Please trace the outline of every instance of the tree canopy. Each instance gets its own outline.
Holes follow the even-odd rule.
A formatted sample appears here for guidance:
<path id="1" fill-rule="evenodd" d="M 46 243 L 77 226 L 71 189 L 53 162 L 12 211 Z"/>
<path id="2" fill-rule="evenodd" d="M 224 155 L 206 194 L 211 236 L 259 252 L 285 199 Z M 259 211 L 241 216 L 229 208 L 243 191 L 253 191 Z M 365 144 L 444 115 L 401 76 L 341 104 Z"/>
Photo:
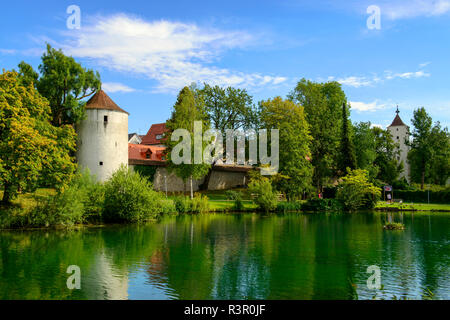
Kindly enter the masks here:
<path id="1" fill-rule="evenodd" d="M 191 197 L 193 197 L 192 179 L 199 179 L 206 175 L 210 167 L 210 164 L 201 163 L 196 165 L 194 162 L 193 155 L 195 146 L 194 145 L 194 121 L 202 121 L 202 138 L 203 136 L 203 132 L 209 128 L 209 123 L 207 119 L 207 115 L 204 107 L 204 103 L 201 98 L 196 98 L 193 93 L 188 87 L 184 87 L 180 92 L 173 108 L 171 118 L 165 123 L 170 132 L 170 136 L 167 140 L 167 156 L 169 165 L 168 169 L 173 172 L 185 182 L 188 178 L 191 179 Z M 189 163 L 184 163 L 176 164 L 172 161 L 174 156 L 173 152 L 179 152 L 175 148 L 181 141 L 172 141 L 172 134 L 177 129 L 185 129 L 189 132 L 189 136 L 181 139 L 189 138 L 189 150 L 183 150 L 180 152 L 190 152 L 187 156 L 190 160 Z M 206 145 L 203 141 L 202 143 L 201 153 L 203 157 L 203 152 Z"/>
<path id="2" fill-rule="evenodd" d="M 40 76 L 28 63 L 22 62 L 18 65 L 22 84 L 27 86 L 33 83 L 41 95 L 49 101 L 52 112 L 52 121 L 53 125 L 75 124 L 84 118 L 84 99 L 96 92 L 101 86 L 101 82 L 99 73 L 92 70 L 84 68 L 71 57 L 66 56 L 61 50 L 56 50 L 47 43 L 47 50 L 42 57 L 42 62 L 39 66 Z"/>
<path id="3" fill-rule="evenodd" d="M 37 92 L 29 81 L 28 87 L 23 86 L 24 82 L 17 73 L 8 71 L 0 75 L 0 183 L 4 191 L 2 202 L 8 203 L 21 191 L 33 191 L 43 181 L 50 185 L 60 188 L 66 184 L 76 167 L 70 155 L 75 149 L 75 130 L 70 126 L 55 127 L 50 123 L 51 111 L 48 101 Z"/>
<path id="4" fill-rule="evenodd" d="M 288 95 L 289 99 L 303 106 L 305 111 L 307 121 L 310 129 L 310 133 L 313 138 L 313 142 L 311 146 L 312 158 L 312 162 L 314 169 L 313 181 L 319 191 L 327 180 L 334 176 L 338 167 L 340 141 L 342 126 L 342 105 L 348 102 L 339 82 L 316 83 L 302 78 L 297 84 L 296 88 Z"/>
<path id="5" fill-rule="evenodd" d="M 311 183 L 312 173 L 310 146 L 312 139 L 309 133 L 309 128 L 304 111 L 303 107 L 288 100 L 283 100 L 280 96 L 260 103 L 261 126 L 267 130 L 274 129 L 279 129 L 279 156 L 280 162 L 279 173 L 281 177 L 276 184 L 279 191 L 286 193 L 289 197 L 295 197 L 302 196 L 303 192 L 309 189 Z"/>
<path id="6" fill-rule="evenodd" d="M 423 107 L 414 111 L 412 122 L 413 126 L 412 137 L 412 141 L 408 143 L 411 148 L 408 157 L 411 167 L 411 175 L 412 181 L 421 183 L 421 190 L 426 182 L 430 183 L 445 184 L 449 176 L 450 166 L 450 137 L 447 128 L 442 129 L 438 121 L 434 126 L 432 119 Z"/>

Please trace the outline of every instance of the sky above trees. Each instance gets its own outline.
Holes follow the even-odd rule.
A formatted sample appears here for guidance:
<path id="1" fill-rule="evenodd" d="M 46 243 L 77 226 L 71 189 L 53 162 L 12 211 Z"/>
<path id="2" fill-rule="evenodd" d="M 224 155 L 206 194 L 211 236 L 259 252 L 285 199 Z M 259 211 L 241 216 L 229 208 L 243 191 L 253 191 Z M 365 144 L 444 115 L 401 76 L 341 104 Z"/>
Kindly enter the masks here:
<path id="1" fill-rule="evenodd" d="M 285 97 L 302 77 L 315 81 L 335 80 L 341 83 L 352 107 L 351 121 L 368 121 L 386 128 L 394 117 L 396 104 L 400 106 L 402 120 L 409 125 L 414 109 L 424 106 L 434 120 L 440 120 L 444 127 L 450 125 L 450 99 L 448 85 L 450 42 L 450 0 L 377 1 L 228 1 L 224 2 L 210 1 L 181 2 L 167 1 L 76 1 L 44 1 L 34 2 L 18 0 L 2 6 L 0 45 L 0 66 L 5 69 L 15 68 L 23 60 L 29 63 L 37 70 L 46 42 L 72 56 L 86 67 L 100 72 L 104 89 L 118 105 L 130 112 L 129 130 L 145 133 L 152 123 L 164 122 L 169 116 L 179 90 L 192 82 L 206 82 L 212 85 L 229 86 L 246 89 L 255 102 L 279 96 Z M 68 17 L 67 6 L 77 4 L 81 11 L 81 29 L 68 29 L 66 23 Z M 381 16 L 381 29 L 368 29 L 366 21 L 370 15 L 366 11 L 369 5 L 379 5 Z"/>

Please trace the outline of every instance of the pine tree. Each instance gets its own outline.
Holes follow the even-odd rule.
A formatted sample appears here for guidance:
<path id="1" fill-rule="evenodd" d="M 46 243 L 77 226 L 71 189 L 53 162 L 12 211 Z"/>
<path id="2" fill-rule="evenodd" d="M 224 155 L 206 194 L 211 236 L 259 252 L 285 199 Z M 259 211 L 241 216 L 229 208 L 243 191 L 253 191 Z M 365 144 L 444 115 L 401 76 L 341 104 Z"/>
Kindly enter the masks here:
<path id="1" fill-rule="evenodd" d="M 349 122 L 346 103 L 343 103 L 342 108 L 342 128 L 341 135 L 340 152 L 339 171 L 340 175 L 345 175 L 347 171 L 347 168 L 354 169 L 356 168 L 356 161 L 355 150 L 353 142 L 350 135 L 349 126 Z"/>

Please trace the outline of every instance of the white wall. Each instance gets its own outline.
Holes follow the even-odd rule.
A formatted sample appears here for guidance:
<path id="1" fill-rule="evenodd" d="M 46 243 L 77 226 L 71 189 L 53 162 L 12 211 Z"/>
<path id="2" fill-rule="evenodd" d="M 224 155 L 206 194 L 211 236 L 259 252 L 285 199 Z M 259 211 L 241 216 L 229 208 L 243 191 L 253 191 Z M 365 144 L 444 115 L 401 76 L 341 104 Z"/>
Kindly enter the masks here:
<path id="1" fill-rule="evenodd" d="M 108 179 L 114 171 L 118 169 L 122 163 L 128 165 L 128 114 L 117 111 L 97 109 L 86 109 L 87 118 L 78 125 L 77 131 L 78 135 L 77 152 L 77 160 L 81 169 L 87 167 L 91 173 L 96 175 L 99 181 L 104 181 Z M 108 116 L 108 121 L 104 123 L 104 116 Z M 101 161 L 104 165 L 99 165 Z"/>
<path id="2" fill-rule="evenodd" d="M 404 139 L 409 140 L 408 127 L 406 126 L 393 126 L 388 128 L 389 132 L 390 132 L 395 143 L 400 143 L 400 157 L 399 162 L 403 162 L 404 168 L 403 172 L 400 175 L 400 177 L 405 177 L 410 182 L 410 168 L 409 164 L 407 160 L 407 156 L 410 149 L 406 144 Z"/>

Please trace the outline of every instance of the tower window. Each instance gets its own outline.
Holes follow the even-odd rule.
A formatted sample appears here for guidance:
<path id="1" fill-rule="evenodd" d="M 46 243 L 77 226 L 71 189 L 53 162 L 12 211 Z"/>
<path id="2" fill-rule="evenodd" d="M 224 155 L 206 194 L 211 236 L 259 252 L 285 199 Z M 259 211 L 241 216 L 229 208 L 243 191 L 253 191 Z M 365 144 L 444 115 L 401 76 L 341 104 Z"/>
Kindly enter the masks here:
<path id="1" fill-rule="evenodd" d="M 105 115 L 104 118 L 104 122 L 108 122 L 108 116 Z"/>
<path id="2" fill-rule="evenodd" d="M 399 136 L 397 136 L 397 140 L 399 140 Z"/>
<path id="3" fill-rule="evenodd" d="M 101 160 L 99 163 L 100 166 L 103 166 L 103 162 Z"/>

